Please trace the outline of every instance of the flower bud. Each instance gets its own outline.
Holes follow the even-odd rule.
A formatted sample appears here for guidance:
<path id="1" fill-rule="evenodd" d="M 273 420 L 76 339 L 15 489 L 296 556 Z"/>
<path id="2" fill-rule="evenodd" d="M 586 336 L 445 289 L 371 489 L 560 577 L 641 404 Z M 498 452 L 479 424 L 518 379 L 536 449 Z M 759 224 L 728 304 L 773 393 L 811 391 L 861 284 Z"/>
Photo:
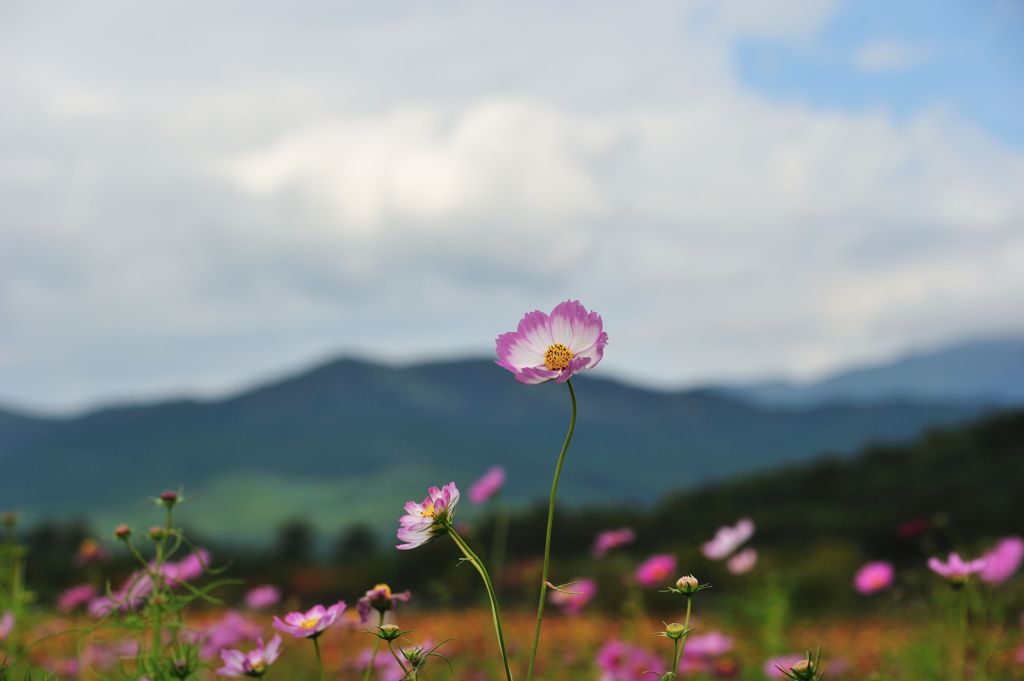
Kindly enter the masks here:
<path id="1" fill-rule="evenodd" d="M 166 535 L 166 529 L 160 526 L 153 526 L 149 528 L 148 533 L 149 538 L 153 541 L 156 542 L 160 541 L 164 539 Z"/>
<path id="2" fill-rule="evenodd" d="M 2 523 L 5 528 L 9 530 L 14 528 L 17 524 L 17 516 L 14 512 L 8 511 L 3 514 L 2 519 Z"/>
<path id="3" fill-rule="evenodd" d="M 815 666 L 812 660 L 808 659 L 804 659 L 797 662 L 790 667 L 790 670 L 795 678 L 801 681 L 813 681 L 816 674 Z"/>
<path id="4" fill-rule="evenodd" d="M 120 524 L 115 527 L 114 531 L 114 535 L 118 540 L 125 541 L 131 536 L 132 532 L 131 528 L 125 524 Z"/>
<path id="5" fill-rule="evenodd" d="M 666 637 L 674 640 L 678 640 L 682 638 L 686 632 L 686 628 L 681 623 L 673 623 L 666 625 L 665 633 Z"/>
<path id="6" fill-rule="evenodd" d="M 393 641 L 400 637 L 403 632 L 400 629 L 397 625 L 388 623 L 377 627 L 377 634 L 379 638 L 385 641 Z"/>
<path id="7" fill-rule="evenodd" d="M 165 490 L 158 496 L 161 503 L 169 508 L 172 507 L 180 501 L 178 493 L 172 490 Z"/>
<path id="8" fill-rule="evenodd" d="M 676 583 L 676 588 L 684 594 L 689 595 L 696 593 L 699 589 L 699 583 L 698 579 L 692 575 L 685 575 L 679 578 Z"/>

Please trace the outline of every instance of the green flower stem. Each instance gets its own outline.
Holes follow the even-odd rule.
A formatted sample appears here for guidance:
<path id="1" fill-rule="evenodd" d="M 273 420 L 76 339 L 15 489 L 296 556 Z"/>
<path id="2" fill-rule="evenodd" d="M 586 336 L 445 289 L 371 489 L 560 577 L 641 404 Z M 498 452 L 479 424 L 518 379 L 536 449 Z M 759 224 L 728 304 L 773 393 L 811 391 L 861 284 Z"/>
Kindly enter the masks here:
<path id="1" fill-rule="evenodd" d="M 324 681 L 324 670 L 322 661 L 320 648 L 318 640 L 318 636 L 312 636 L 311 639 L 314 645 L 316 659 L 319 673 L 319 677 L 320 681 Z"/>
<path id="2" fill-rule="evenodd" d="M 379 636 L 375 636 L 375 643 L 372 651 L 370 660 L 362 678 L 362 681 L 369 681 L 373 669 L 378 655 L 381 640 Z M 384 612 L 379 612 L 378 628 L 384 624 Z"/>
<path id="3" fill-rule="evenodd" d="M 527 674 L 527 681 L 531 681 L 540 641 L 542 621 L 545 604 L 550 562 L 550 554 L 556 497 L 561 473 L 566 455 L 574 432 L 577 415 L 577 405 L 575 393 L 571 380 L 566 380 L 571 401 L 571 419 L 564 443 L 557 461 L 556 467 L 551 489 L 546 529 L 545 546 L 537 614 L 532 647 Z"/>
<path id="4" fill-rule="evenodd" d="M 968 609 L 967 584 L 960 589 L 959 598 L 960 657 L 961 677 L 964 681 L 968 680 Z"/>
<path id="5" fill-rule="evenodd" d="M 680 659 L 681 653 L 680 639 L 674 639 L 674 652 L 672 665 L 671 670 L 673 680 L 676 677 Z"/>
<path id="6" fill-rule="evenodd" d="M 467 561 L 471 563 L 480 575 L 484 583 L 492 612 L 492 616 L 507 681 L 513 681 L 507 653 L 501 621 L 497 596 L 486 568 L 481 560 L 452 526 L 445 520 L 444 525 L 449 535 L 465 557 Z"/>
<path id="7" fill-rule="evenodd" d="M 684 628 L 684 633 L 681 639 L 676 661 L 678 662 L 678 658 L 681 656 L 687 640 L 689 631 L 689 625 L 691 617 L 692 603 L 692 597 L 687 595 L 687 604 L 684 622 L 683 624 Z M 675 671 L 677 667 L 673 667 L 673 671 Z"/>

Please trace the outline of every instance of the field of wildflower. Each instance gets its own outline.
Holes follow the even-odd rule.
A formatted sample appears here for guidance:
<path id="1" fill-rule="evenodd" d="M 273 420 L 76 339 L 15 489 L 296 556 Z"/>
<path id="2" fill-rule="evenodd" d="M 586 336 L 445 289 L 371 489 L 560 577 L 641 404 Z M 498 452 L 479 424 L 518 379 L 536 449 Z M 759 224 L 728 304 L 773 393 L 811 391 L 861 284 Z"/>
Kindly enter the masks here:
<path id="1" fill-rule="evenodd" d="M 759 552 L 758 518 L 742 516 L 706 535 L 687 538 L 696 551 L 635 553 L 636 528 L 610 525 L 586 539 L 588 554 L 569 563 L 557 560 L 558 488 L 563 469 L 577 464 L 570 454 L 579 406 L 573 376 L 597 367 L 609 341 L 600 315 L 571 299 L 546 312 L 528 311 L 515 329 L 496 337 L 497 363 L 521 383 L 565 391 L 567 431 L 560 448 L 553 445 L 551 489 L 535 557 L 507 559 L 508 516 L 498 513 L 486 541 L 460 520 L 460 504 L 488 505 L 505 485 L 505 469 L 497 464 L 476 481 L 442 481 L 426 490 L 408 490 L 409 502 L 395 510 L 396 538 L 393 561 L 364 584 L 334 587 L 328 574 L 318 590 L 293 588 L 297 581 L 254 583 L 225 557 L 193 542 L 183 528 L 189 501 L 185 490 L 168 489 L 153 497 L 153 525 L 147 529 L 119 525 L 110 529 L 111 541 L 83 540 L 74 559 L 77 583 L 48 600 L 34 598 L 30 590 L 32 558 L 21 542 L 16 514 L 5 514 L 0 570 L 0 681 L 95 679 L 157 681 L 243 677 L 302 681 L 452 679 L 475 681 L 699 679 L 915 679 L 998 680 L 1024 678 L 1021 566 L 1024 540 L 1015 536 L 996 537 L 983 547 L 964 539 L 949 552 L 924 541 L 920 561 L 877 555 L 848 571 L 844 562 L 793 551 Z M 828 573 L 827 586 L 856 600 L 837 611 L 797 596 L 802 575 Z M 900 528 L 907 537 L 925 537 L 936 523 L 926 520 Z M 421 592 L 401 582 L 402 575 L 415 575 Z M 778 490 L 781 495 L 799 495 L 799 490 Z"/>

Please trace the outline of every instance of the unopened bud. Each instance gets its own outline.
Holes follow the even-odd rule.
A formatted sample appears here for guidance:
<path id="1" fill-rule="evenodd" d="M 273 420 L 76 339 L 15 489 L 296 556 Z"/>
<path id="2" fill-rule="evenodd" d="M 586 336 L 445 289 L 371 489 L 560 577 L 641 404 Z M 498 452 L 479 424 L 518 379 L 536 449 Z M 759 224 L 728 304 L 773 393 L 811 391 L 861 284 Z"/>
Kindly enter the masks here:
<path id="1" fill-rule="evenodd" d="M 816 671 L 813 661 L 809 659 L 804 659 L 797 662 L 790 667 L 790 670 L 796 678 L 802 681 L 813 681 Z"/>
<path id="2" fill-rule="evenodd" d="M 671 623 L 666 626 L 665 633 L 666 637 L 674 640 L 678 640 L 682 638 L 686 632 L 686 628 L 681 623 Z"/>
<path id="3" fill-rule="evenodd" d="M 120 524 L 114 528 L 114 533 L 115 537 L 121 541 L 125 541 L 131 536 L 132 532 L 131 528 L 125 524 Z"/>
<path id="4" fill-rule="evenodd" d="M 676 583 L 676 588 L 680 590 L 683 593 L 689 595 L 695 593 L 699 590 L 699 582 L 697 578 L 691 574 L 692 575 L 685 575 L 679 578 Z"/>
<path id="5" fill-rule="evenodd" d="M 161 503 L 168 507 L 172 507 L 180 501 L 178 493 L 172 490 L 164 490 L 159 496 Z"/>
<path id="6" fill-rule="evenodd" d="M 398 626 L 394 624 L 383 624 L 377 628 L 377 634 L 380 639 L 387 641 L 391 641 L 395 640 L 401 636 L 402 632 Z"/>
<path id="7" fill-rule="evenodd" d="M 158 526 L 151 526 L 148 531 L 148 535 L 151 540 L 155 542 L 160 541 L 166 536 L 166 531 L 164 527 Z"/>

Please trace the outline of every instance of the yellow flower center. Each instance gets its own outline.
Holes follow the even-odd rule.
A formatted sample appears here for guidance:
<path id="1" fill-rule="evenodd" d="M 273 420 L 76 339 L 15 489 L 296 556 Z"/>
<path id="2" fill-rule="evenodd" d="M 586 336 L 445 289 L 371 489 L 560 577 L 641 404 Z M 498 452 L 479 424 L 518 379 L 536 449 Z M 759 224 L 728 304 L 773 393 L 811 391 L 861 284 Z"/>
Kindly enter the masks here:
<path id="1" fill-rule="evenodd" d="M 382 595 L 381 597 L 389 599 L 393 596 L 390 588 L 388 584 L 381 583 L 374 586 L 374 590 L 382 590 Z"/>
<path id="2" fill-rule="evenodd" d="M 425 506 L 421 512 L 421 517 L 434 517 L 436 512 L 434 502 L 431 502 Z"/>
<path id="3" fill-rule="evenodd" d="M 560 343 L 555 343 L 548 348 L 545 353 L 545 365 L 548 370 L 555 371 L 560 371 L 566 369 L 569 365 L 574 356 L 573 352 L 567 347 Z"/>
<path id="4" fill-rule="evenodd" d="M 264 672 L 267 666 L 265 662 L 262 657 L 258 657 L 250 664 L 252 671 L 259 673 Z"/>
<path id="5" fill-rule="evenodd" d="M 300 624 L 302 629 L 314 629 L 318 625 L 319 621 L 319 617 L 312 617 L 303 620 Z"/>

